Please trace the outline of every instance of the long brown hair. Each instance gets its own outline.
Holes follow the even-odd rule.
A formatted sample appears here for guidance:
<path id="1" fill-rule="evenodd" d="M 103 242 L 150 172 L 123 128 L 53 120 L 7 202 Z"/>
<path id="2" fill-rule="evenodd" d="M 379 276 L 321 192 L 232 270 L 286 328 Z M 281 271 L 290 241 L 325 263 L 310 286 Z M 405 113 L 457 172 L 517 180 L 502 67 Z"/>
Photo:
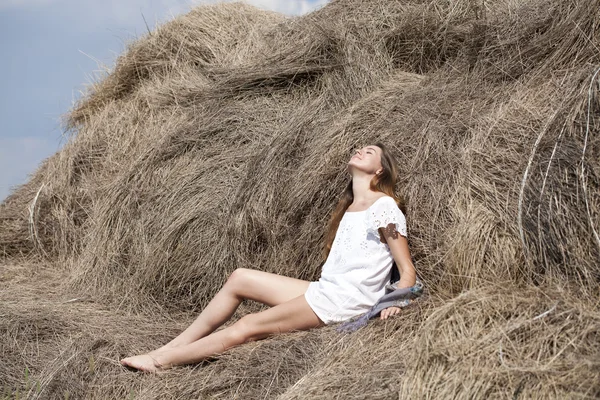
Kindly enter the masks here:
<path id="1" fill-rule="evenodd" d="M 403 213 L 406 214 L 406 208 L 404 199 L 400 196 L 397 196 L 394 191 L 397 178 L 397 167 L 396 160 L 387 148 L 381 143 L 374 144 L 381 149 L 381 158 L 382 172 L 374 177 L 370 183 L 370 190 L 382 192 L 393 198 Z M 352 179 L 350 179 L 343 193 L 332 214 L 325 236 L 324 259 L 328 256 L 341 220 L 344 214 L 353 201 Z"/>

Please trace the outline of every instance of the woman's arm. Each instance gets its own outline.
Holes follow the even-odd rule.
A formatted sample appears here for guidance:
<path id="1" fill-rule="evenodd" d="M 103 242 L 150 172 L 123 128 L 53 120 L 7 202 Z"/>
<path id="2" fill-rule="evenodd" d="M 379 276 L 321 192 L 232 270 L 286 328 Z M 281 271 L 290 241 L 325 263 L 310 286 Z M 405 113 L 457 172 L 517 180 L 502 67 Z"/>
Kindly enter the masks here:
<path id="1" fill-rule="evenodd" d="M 408 240 L 397 232 L 394 225 L 390 224 L 386 229 L 380 228 L 380 235 L 383 241 L 387 243 L 389 247 L 400 274 L 400 280 L 397 286 L 398 289 L 411 287 L 416 284 L 416 272 L 410 256 L 410 252 L 408 246 Z M 389 307 L 381 311 L 380 318 L 383 320 L 399 313 L 401 309 L 398 307 Z"/>
<path id="2" fill-rule="evenodd" d="M 400 274 L 400 280 L 397 286 L 398 289 L 414 286 L 416 282 L 416 272 L 413 263 L 412 263 L 407 239 L 396 231 L 394 225 L 390 224 L 387 229 L 379 229 L 389 247 Z"/>

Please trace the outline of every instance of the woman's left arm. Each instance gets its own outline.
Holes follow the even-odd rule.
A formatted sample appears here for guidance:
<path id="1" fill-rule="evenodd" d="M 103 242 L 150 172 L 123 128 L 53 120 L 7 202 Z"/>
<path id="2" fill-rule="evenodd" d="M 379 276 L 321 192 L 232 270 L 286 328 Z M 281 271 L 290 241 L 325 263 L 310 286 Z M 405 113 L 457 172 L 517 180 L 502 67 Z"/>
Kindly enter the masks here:
<path id="1" fill-rule="evenodd" d="M 382 233 L 385 240 L 389 247 L 400 274 L 400 280 L 397 286 L 398 289 L 411 287 L 415 285 L 416 281 L 416 272 L 413 263 L 412 264 L 407 238 L 397 232 L 394 225 L 390 224 L 387 229 L 380 229 L 380 235 Z"/>
<path id="2" fill-rule="evenodd" d="M 397 232 L 394 225 L 390 224 L 386 229 L 380 228 L 380 234 L 382 238 L 385 238 L 400 274 L 400 280 L 397 286 L 398 289 L 411 287 L 416 284 L 416 272 L 411 259 L 407 238 Z M 396 307 L 390 307 L 381 311 L 381 319 L 386 319 L 390 316 L 398 314 L 400 312 L 400 308 Z"/>

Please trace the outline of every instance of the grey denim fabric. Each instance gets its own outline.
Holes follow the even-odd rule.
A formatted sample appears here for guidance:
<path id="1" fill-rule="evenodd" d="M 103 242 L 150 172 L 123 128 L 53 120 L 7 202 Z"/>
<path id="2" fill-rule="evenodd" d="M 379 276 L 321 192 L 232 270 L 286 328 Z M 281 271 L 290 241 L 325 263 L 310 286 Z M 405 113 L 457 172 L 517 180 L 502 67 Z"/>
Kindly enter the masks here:
<path id="1" fill-rule="evenodd" d="M 395 283 L 386 285 L 386 294 L 380 298 L 376 304 L 367 312 L 356 319 L 345 322 L 337 328 L 337 332 L 349 333 L 353 332 L 367 325 L 368 320 L 380 314 L 380 312 L 389 307 L 405 307 L 423 294 L 423 284 L 418 278 L 414 286 L 407 288 L 397 289 L 397 282 Z"/>

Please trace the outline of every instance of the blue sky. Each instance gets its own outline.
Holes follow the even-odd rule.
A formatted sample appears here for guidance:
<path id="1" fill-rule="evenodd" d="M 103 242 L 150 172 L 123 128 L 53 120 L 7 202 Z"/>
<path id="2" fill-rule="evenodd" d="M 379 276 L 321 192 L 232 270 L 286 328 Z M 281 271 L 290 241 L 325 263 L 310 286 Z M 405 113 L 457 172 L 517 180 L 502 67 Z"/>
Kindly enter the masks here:
<path id="1" fill-rule="evenodd" d="M 81 91 L 104 66 L 112 67 L 118 54 L 124 50 L 126 43 L 147 32 L 144 17 L 151 29 L 157 24 L 168 20 L 200 4 L 212 4 L 220 1 L 208 0 L 0 0 L 0 101 L 0 202 L 7 196 L 12 188 L 25 182 L 42 160 L 59 150 L 65 141 L 60 122 L 61 115 L 65 114 L 79 96 Z M 324 5 L 328 0 L 246 0 L 252 5 L 290 15 L 304 14 Z"/>

